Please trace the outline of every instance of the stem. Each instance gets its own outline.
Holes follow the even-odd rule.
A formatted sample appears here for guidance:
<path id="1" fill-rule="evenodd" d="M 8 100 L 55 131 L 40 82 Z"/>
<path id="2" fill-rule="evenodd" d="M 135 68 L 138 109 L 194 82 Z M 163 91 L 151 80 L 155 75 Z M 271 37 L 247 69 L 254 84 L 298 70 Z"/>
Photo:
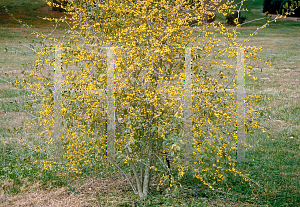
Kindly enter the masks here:
<path id="1" fill-rule="evenodd" d="M 113 163 L 121 172 L 125 177 L 127 179 L 131 186 L 134 191 L 134 193 L 140 195 L 138 196 L 143 197 L 142 192 L 142 186 L 141 184 L 142 178 L 139 179 L 139 178 L 136 168 L 134 164 L 130 158 L 130 153 L 126 145 L 125 147 L 125 151 L 129 159 L 128 161 L 133 172 L 134 178 L 136 181 L 137 186 L 137 190 L 130 180 L 126 175 L 124 171 L 115 163 Z M 120 124 L 118 120 L 117 116 L 115 113 L 116 127 L 120 134 L 121 133 L 121 129 Z"/>
<path id="2" fill-rule="evenodd" d="M 155 133 L 151 133 L 149 137 L 149 148 L 147 158 L 147 162 L 146 162 L 147 164 L 145 168 L 146 168 L 145 171 L 143 186 L 143 195 L 144 197 L 147 196 L 149 185 L 151 175 L 150 171 L 151 172 L 152 153 L 153 147 L 153 134 Z"/>
<path id="3" fill-rule="evenodd" d="M 143 179 L 143 164 L 141 160 L 142 159 L 142 155 L 141 150 L 139 154 L 140 154 L 140 177 L 141 183 Z M 140 184 L 144 185 L 143 184 L 143 183 Z"/>
<path id="4" fill-rule="evenodd" d="M 144 179 L 143 186 L 143 197 L 146 197 L 149 189 L 149 185 L 151 176 L 151 166 L 153 158 L 152 155 L 153 149 L 153 145 L 154 133 L 156 132 L 150 132 L 148 140 L 149 145 L 148 146 L 148 153 L 146 162 L 145 167 Z M 155 105 L 151 105 L 150 107 L 152 114 L 150 116 L 150 120 L 153 120 L 155 107 L 153 106 Z"/>
<path id="5" fill-rule="evenodd" d="M 138 192 L 133 184 L 124 171 L 114 162 L 113 161 L 113 165 L 115 165 L 120 171 L 126 179 L 130 184 L 135 194 L 138 194 Z"/>
<path id="6" fill-rule="evenodd" d="M 129 159 L 128 161 L 133 172 L 134 178 L 135 178 L 138 190 L 138 193 L 139 197 L 144 197 L 143 195 L 141 181 L 139 178 L 139 176 L 137 172 L 136 167 L 130 158 L 130 154 L 128 148 L 126 147 L 125 149 L 127 156 Z"/>

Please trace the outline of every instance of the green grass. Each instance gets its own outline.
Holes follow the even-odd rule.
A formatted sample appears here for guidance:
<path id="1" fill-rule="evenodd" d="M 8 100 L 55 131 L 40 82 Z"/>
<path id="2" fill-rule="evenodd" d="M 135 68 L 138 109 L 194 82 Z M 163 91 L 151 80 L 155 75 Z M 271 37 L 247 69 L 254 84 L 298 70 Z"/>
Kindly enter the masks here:
<path id="1" fill-rule="evenodd" d="M 246 162 L 237 163 L 237 168 L 247 173 L 254 182 L 249 186 L 236 177 L 230 177 L 227 183 L 219 186 L 222 190 L 214 192 L 208 190 L 197 181 L 190 177 L 186 177 L 183 181 L 182 188 L 170 192 L 156 191 L 156 187 L 152 187 L 149 198 L 144 201 L 137 199 L 130 190 L 127 183 L 123 184 L 128 187 L 114 187 L 120 191 L 101 191 L 93 197 L 94 204 L 103 205 L 107 202 L 118 201 L 118 206 L 237 206 L 299 206 L 300 202 L 300 124 L 300 91 L 299 87 L 300 73 L 299 65 L 300 61 L 298 52 L 300 44 L 299 35 L 300 21 L 280 20 L 276 23 L 271 23 L 266 29 L 259 31 L 258 35 L 250 39 L 250 44 L 264 47 L 264 51 L 258 54 L 259 58 L 273 60 L 271 68 L 259 63 L 250 73 L 259 79 L 255 82 L 250 78 L 246 77 L 246 94 L 258 94 L 269 98 L 272 100 L 258 100 L 259 107 L 273 107 L 266 111 L 260 120 L 260 124 L 266 127 L 269 131 L 251 130 L 246 136 L 246 141 L 254 147 L 246 150 Z M 71 179 L 56 177 L 54 171 L 46 171 L 31 162 L 42 158 L 43 155 L 35 153 L 21 145 L 15 140 L 8 138 L 18 137 L 22 121 L 16 117 L 23 115 L 24 102 L 19 102 L 25 93 L 19 89 L 9 87 L 6 81 L 13 82 L 21 70 L 29 66 L 23 63 L 32 63 L 36 57 L 29 49 L 20 47 L 18 40 L 28 44 L 33 41 L 24 38 L 25 33 L 29 38 L 30 31 L 9 28 L 13 25 L 10 21 L 4 29 L 0 29 L 0 135 L 1 142 L 0 147 L 0 183 L 2 191 L 9 195 L 18 193 L 25 194 L 26 189 L 33 188 L 33 184 L 37 182 L 41 183 L 39 188 L 45 189 L 52 187 L 75 185 Z M 16 10 L 29 4 L 28 19 L 35 21 L 39 18 L 29 15 L 30 11 L 37 11 L 38 5 L 33 1 L 0 1 L 0 7 L 6 4 L 11 11 Z M 251 11 L 242 13 L 248 20 L 261 17 L 262 1 L 248 1 L 248 7 Z M 263 23 L 258 21 L 245 25 L 238 30 L 240 39 L 247 37 Z M 95 169 L 87 169 L 86 172 L 90 172 L 89 176 L 97 179 L 97 172 L 100 172 L 101 166 Z M 276 122 L 263 122 L 267 116 Z M 4 52 L 6 47 L 9 52 Z"/>
<path id="2" fill-rule="evenodd" d="M 45 170 L 39 165 L 33 163 L 33 160 L 41 159 L 41 154 L 34 153 L 30 150 L 22 147 L 15 148 L 19 143 L 10 143 L 2 146 L 0 157 L 1 164 L 0 169 L 1 190 L 8 194 L 13 194 L 20 193 L 22 187 L 29 189 L 31 188 L 33 183 L 39 182 L 41 188 L 46 188 L 67 185 L 62 177 L 57 177 L 54 171 L 49 171 Z"/>
<path id="3" fill-rule="evenodd" d="M 0 93 L 0 98 L 11 98 L 18 97 L 26 94 L 24 93 L 26 92 L 24 89 L 24 91 L 12 89 L 7 89 L 5 90 L 1 90 Z"/>
<path id="4" fill-rule="evenodd" d="M 10 38 L 19 37 L 19 35 L 15 34 L 17 33 L 12 32 L 8 29 L 1 29 L 0 32 L 0 37 L 6 38 Z"/>

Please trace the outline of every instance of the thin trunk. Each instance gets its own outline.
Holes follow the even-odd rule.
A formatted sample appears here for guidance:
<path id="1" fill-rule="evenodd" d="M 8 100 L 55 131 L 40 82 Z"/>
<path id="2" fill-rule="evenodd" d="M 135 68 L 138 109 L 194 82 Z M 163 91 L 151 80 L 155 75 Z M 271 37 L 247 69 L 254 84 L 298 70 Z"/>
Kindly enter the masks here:
<path id="1" fill-rule="evenodd" d="M 142 182 L 142 176 L 140 179 L 138 174 L 136 168 L 134 164 L 131 160 L 130 160 L 128 161 L 133 172 L 134 178 L 136 181 L 137 188 L 139 196 L 139 197 L 143 197 L 142 192 L 142 185 L 141 180 Z M 118 120 L 117 115 L 115 115 L 116 124 L 117 130 L 118 130 L 120 134 L 121 132 L 120 124 Z M 126 154 L 129 159 L 131 158 L 130 153 L 128 149 L 129 148 L 125 148 Z"/>
<path id="2" fill-rule="evenodd" d="M 143 196 L 146 197 L 148 192 L 150 179 L 151 177 L 151 168 L 152 160 L 153 142 L 153 138 L 154 133 L 150 133 L 149 140 L 149 147 L 148 151 L 147 160 L 145 168 L 146 168 L 145 170 L 143 186 Z"/>
<path id="3" fill-rule="evenodd" d="M 141 160 L 140 162 L 140 177 L 141 183 L 143 181 L 143 164 Z M 140 155 L 139 159 L 142 160 L 142 154 L 140 150 L 139 157 Z M 143 184 L 143 183 L 140 184 L 144 185 Z"/>
<path id="4" fill-rule="evenodd" d="M 146 163 L 145 168 L 144 178 L 143 185 L 143 197 L 146 197 L 148 193 L 149 189 L 149 185 L 151 177 L 151 169 L 153 157 L 152 155 L 153 151 L 153 141 L 155 132 L 150 132 L 148 140 L 148 151 Z M 154 116 L 154 112 L 155 108 L 152 104 L 150 107 L 151 111 L 150 120 L 152 120 Z M 154 123 L 156 123 L 152 121 L 152 125 Z"/>
<path id="5" fill-rule="evenodd" d="M 139 176 L 137 172 L 136 167 L 132 161 L 133 160 L 129 160 L 129 163 L 133 172 L 133 175 L 136 181 L 138 191 L 139 197 L 144 197 L 142 189 L 141 180 L 140 181 Z M 130 153 L 128 149 L 129 148 L 125 148 L 126 153 L 129 158 L 130 158 Z"/>

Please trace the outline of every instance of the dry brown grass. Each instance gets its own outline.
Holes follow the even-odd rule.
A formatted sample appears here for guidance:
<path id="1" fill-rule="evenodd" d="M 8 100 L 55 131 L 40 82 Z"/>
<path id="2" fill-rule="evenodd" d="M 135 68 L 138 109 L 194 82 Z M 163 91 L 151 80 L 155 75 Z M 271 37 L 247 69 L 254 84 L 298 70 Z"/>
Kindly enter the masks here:
<path id="1" fill-rule="evenodd" d="M 82 197 L 78 196 L 78 197 L 73 194 L 68 193 L 66 189 L 67 188 L 58 188 L 50 191 L 45 191 L 39 190 L 32 192 L 25 192 L 21 194 L 19 194 L 15 196 L 9 196 L 2 194 L 1 197 L 0 202 L 2 202 L 1 206 L 54 206 L 52 207 L 61 206 L 83 206 L 84 202 L 87 202 Z"/>
<path id="2" fill-rule="evenodd" d="M 68 207 L 72 206 L 76 207 L 83 206 L 117 206 L 121 203 L 126 201 L 130 202 L 130 199 L 126 199 L 126 195 L 122 195 L 124 191 L 129 191 L 126 179 L 120 178 L 111 178 L 113 179 L 102 180 L 93 182 L 85 180 L 77 181 L 74 192 L 71 192 L 68 187 L 56 188 L 49 190 L 39 190 L 39 184 L 37 183 L 30 188 L 33 190 L 27 189 L 23 189 L 21 194 L 15 195 L 7 195 L 2 192 L 0 195 L 0 206 L 27 206 L 42 207 L 46 206 L 53 207 Z"/>

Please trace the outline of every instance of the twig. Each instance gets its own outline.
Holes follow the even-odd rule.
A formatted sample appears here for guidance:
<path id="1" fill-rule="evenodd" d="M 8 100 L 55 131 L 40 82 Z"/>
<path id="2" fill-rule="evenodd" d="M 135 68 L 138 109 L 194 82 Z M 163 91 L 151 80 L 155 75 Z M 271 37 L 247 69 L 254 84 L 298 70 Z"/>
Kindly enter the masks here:
<path id="1" fill-rule="evenodd" d="M 222 92 L 220 91 L 218 91 L 209 101 L 202 105 L 199 106 L 202 108 L 208 104 Z M 224 90 L 228 87 L 233 80 L 236 74 L 236 70 L 228 84 L 224 87 Z M 193 113 L 189 116 L 185 118 L 191 118 L 189 117 L 196 115 Z"/>
<path id="2" fill-rule="evenodd" d="M 118 164 L 112 161 L 113 165 L 114 165 L 118 168 L 125 178 L 127 180 L 131 186 L 135 194 L 138 195 L 138 193 L 135 187 L 132 182 L 128 177 L 124 171 L 118 166 Z"/>

